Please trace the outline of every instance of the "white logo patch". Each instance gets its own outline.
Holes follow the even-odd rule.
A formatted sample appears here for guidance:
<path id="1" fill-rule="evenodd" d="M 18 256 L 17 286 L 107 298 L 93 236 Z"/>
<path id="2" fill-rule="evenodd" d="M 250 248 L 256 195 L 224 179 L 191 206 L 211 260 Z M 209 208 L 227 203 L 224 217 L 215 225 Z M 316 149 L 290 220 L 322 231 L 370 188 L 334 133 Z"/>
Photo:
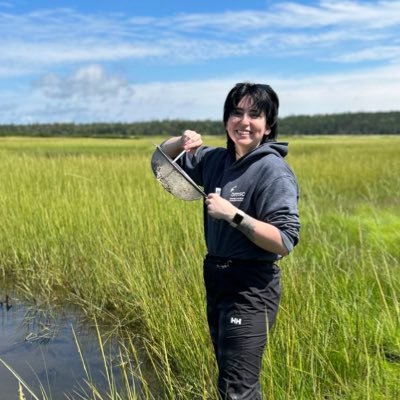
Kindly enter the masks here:
<path id="1" fill-rule="evenodd" d="M 231 324 L 240 325 L 241 325 L 242 321 L 242 319 L 241 318 L 231 317 L 230 322 Z"/>
<path id="2" fill-rule="evenodd" d="M 230 196 L 229 201 L 232 202 L 241 202 L 244 198 L 246 194 L 246 192 L 242 191 L 237 191 L 237 186 L 233 186 L 230 190 Z"/>

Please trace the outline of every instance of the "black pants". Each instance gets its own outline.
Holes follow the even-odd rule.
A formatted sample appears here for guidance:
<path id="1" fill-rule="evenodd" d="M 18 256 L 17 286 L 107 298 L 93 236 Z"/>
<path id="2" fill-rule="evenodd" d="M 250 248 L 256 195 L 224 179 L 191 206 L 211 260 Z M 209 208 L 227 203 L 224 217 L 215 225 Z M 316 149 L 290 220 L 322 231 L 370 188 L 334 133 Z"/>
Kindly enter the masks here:
<path id="1" fill-rule="evenodd" d="M 267 333 L 273 325 L 277 314 L 280 296 L 280 269 L 272 263 L 244 260 L 230 260 L 207 256 L 204 262 L 204 277 L 207 299 L 207 314 L 211 338 L 213 344 L 219 370 L 218 387 L 220 398 L 224 400 L 258 400 L 262 398 L 259 379 L 263 352 L 267 341 Z"/>

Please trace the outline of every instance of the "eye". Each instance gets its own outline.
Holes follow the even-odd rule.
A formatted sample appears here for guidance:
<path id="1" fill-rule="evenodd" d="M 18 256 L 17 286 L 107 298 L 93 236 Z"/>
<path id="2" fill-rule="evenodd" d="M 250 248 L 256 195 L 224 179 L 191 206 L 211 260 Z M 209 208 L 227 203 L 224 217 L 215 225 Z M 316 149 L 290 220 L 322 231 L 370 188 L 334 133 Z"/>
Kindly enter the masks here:
<path id="1" fill-rule="evenodd" d="M 242 117 L 243 115 L 243 111 L 238 109 L 234 109 L 231 113 L 231 116 L 236 117 Z"/>

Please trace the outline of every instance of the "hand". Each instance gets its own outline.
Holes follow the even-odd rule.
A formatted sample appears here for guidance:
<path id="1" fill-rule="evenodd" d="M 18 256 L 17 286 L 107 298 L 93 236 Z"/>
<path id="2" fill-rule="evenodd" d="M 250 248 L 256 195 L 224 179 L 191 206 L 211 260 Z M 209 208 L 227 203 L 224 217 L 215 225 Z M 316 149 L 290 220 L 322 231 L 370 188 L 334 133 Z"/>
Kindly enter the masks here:
<path id="1" fill-rule="evenodd" d="M 182 149 L 187 151 L 193 153 L 201 146 L 203 142 L 201 136 L 201 135 L 194 131 L 189 130 L 185 130 L 182 135 L 181 137 L 181 141 Z"/>
<path id="2" fill-rule="evenodd" d="M 236 213 L 237 209 L 236 207 L 232 205 L 229 201 L 223 198 L 219 195 L 215 193 L 209 193 L 205 202 L 207 207 L 207 211 L 210 216 L 216 219 L 223 219 L 227 221 L 227 222 L 231 222 Z"/>

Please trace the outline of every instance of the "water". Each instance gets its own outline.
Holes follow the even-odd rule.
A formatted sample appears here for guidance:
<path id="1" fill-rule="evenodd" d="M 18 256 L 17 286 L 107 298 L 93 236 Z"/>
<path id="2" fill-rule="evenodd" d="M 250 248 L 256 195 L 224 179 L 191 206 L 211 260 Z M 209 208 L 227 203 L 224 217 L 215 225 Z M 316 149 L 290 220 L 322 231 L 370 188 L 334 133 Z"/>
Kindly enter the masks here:
<path id="1" fill-rule="evenodd" d="M 90 391 L 85 382 L 88 378 L 83 365 L 73 331 L 76 335 L 82 352 L 85 364 L 96 387 L 103 393 L 108 389 L 104 363 L 96 331 L 78 310 L 69 307 L 41 306 L 30 304 L 20 299 L 16 293 L 3 290 L 0 285 L 0 358 L 20 376 L 40 399 L 42 398 L 40 387 L 42 385 L 48 398 L 53 400 L 73 398 L 81 398 L 78 393 L 82 394 L 84 389 L 88 394 Z M 18 382 L 14 375 L 0 362 L 0 400 L 18 400 Z M 120 374 L 117 357 L 118 351 L 115 341 L 109 339 L 104 346 L 106 357 L 110 363 L 113 376 L 119 382 Z M 24 388 L 24 393 L 27 400 L 32 398 Z"/>

